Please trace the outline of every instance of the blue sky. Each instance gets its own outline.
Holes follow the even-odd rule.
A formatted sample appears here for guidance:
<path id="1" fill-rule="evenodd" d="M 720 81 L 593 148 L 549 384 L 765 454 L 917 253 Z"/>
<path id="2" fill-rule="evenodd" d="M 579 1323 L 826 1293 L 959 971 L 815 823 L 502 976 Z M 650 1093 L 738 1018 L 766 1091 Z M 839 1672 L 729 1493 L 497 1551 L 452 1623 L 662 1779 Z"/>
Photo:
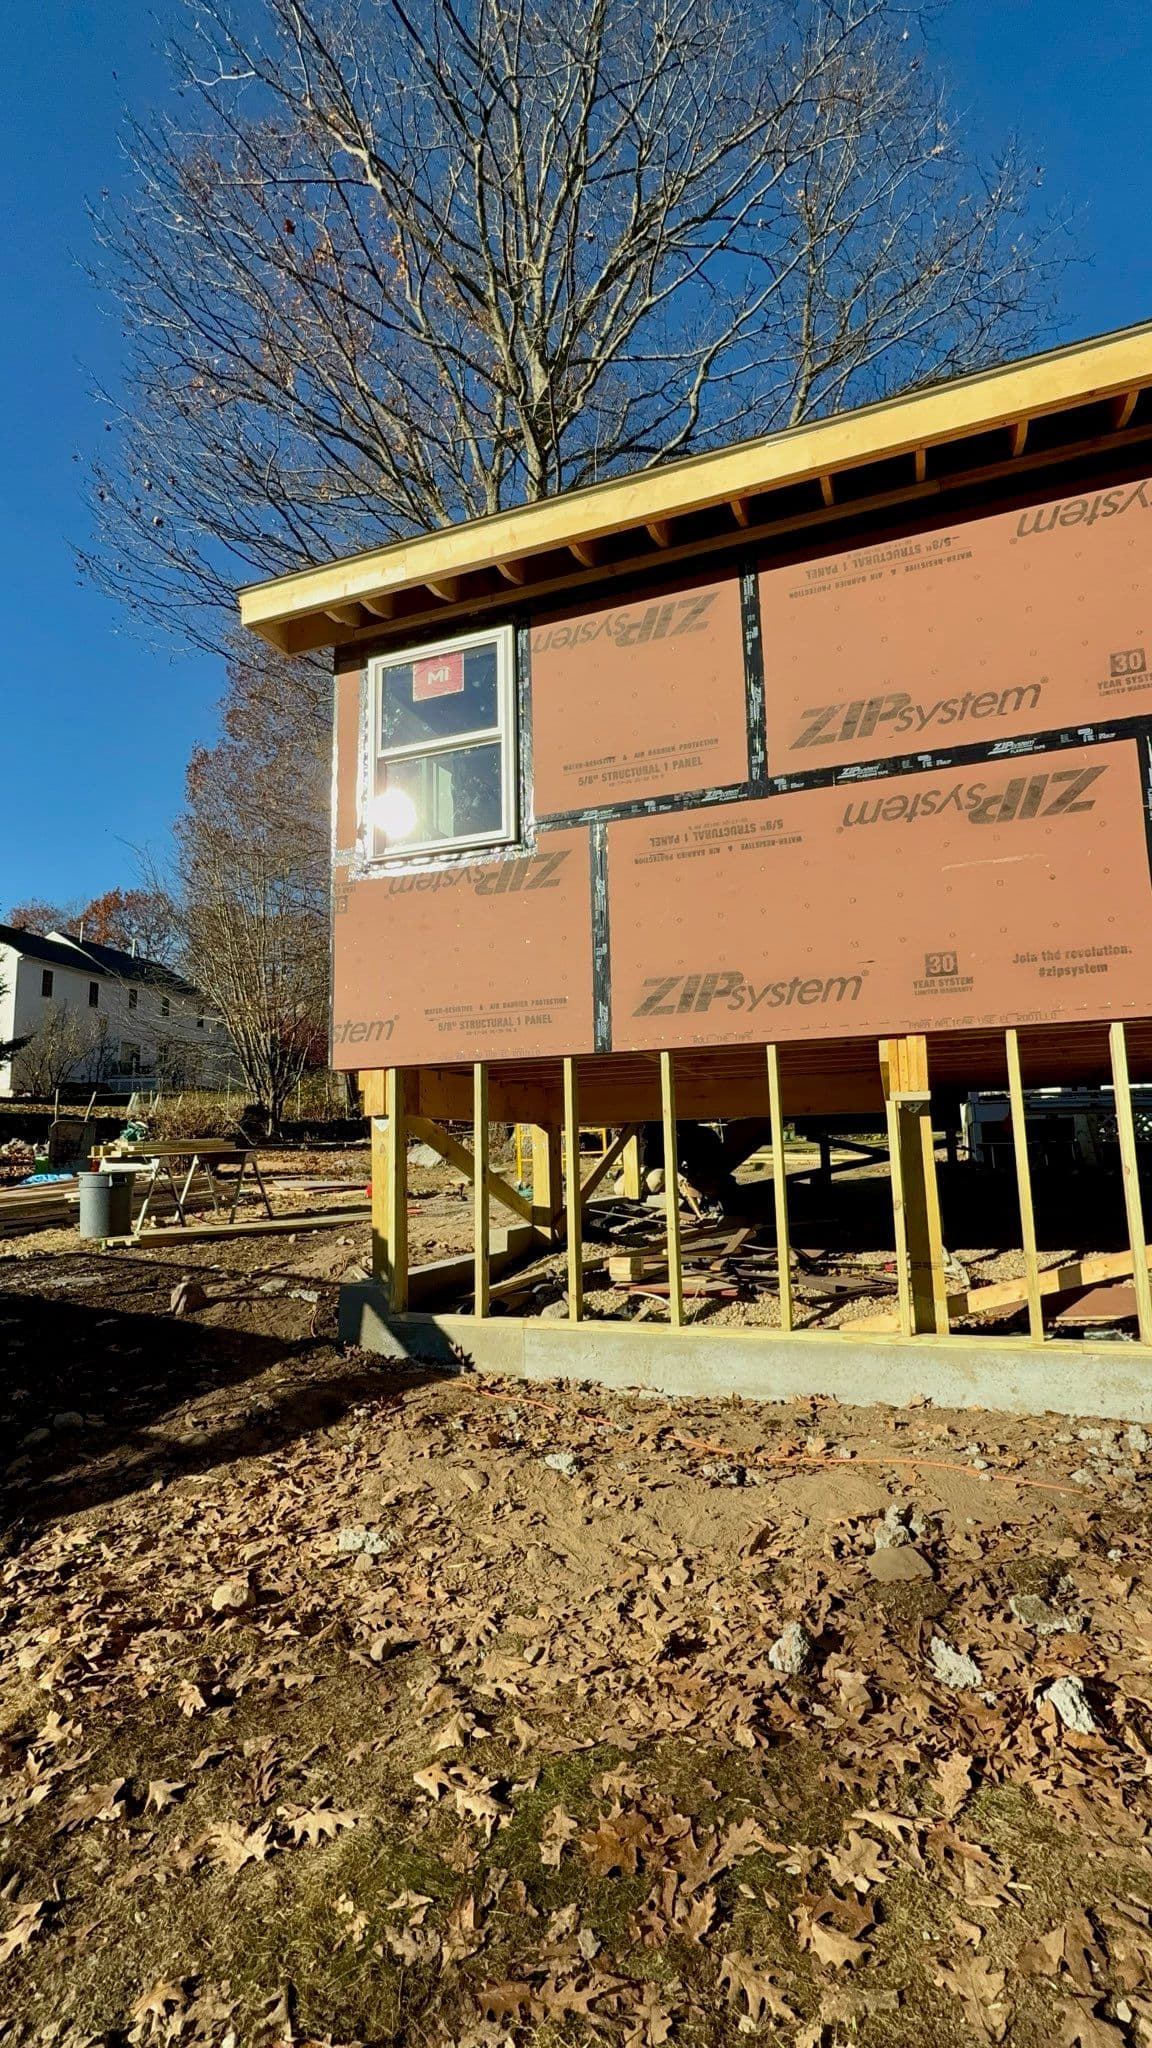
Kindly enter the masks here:
<path id="1" fill-rule="evenodd" d="M 6 583 L 0 736 L 0 914 L 19 898 L 79 898 L 137 880 L 137 848 L 163 851 L 191 746 L 212 737 L 223 675 L 208 658 L 143 645 L 118 607 L 78 581 L 70 549 L 87 534 L 78 455 L 91 449 L 100 421 L 88 394 L 94 380 L 115 381 L 120 338 L 79 268 L 90 247 L 85 203 L 123 178 L 118 138 L 123 106 L 145 109 L 164 100 L 166 73 L 157 49 L 179 0 L 49 0 L 13 0 L 4 20 L 5 120 L 0 138 L 0 476 L 0 542 Z M 968 132 L 986 149 L 1015 128 L 1047 173 L 1046 200 L 1073 207 L 1083 257 L 1063 282 L 1062 336 L 1069 339 L 1152 316 L 1152 152 L 1146 139 L 1145 89 L 1152 70 L 1152 14 L 1123 0 L 955 0 L 932 32 Z"/>

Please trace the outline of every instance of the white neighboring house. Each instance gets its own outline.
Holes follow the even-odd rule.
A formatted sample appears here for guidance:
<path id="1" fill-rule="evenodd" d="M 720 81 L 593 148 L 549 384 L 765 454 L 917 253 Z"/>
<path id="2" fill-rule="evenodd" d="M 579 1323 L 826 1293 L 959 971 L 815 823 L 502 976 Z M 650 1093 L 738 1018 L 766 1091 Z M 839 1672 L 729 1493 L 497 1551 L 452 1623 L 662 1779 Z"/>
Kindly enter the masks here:
<path id="1" fill-rule="evenodd" d="M 0 923 L 0 1046 L 24 1039 L 29 1043 L 0 1064 L 0 1098 L 23 1094 L 43 1085 L 46 1065 L 67 1066 L 67 1073 L 54 1073 L 53 1085 L 78 1084 L 126 1097 L 139 1087 L 223 1086 L 235 1067 L 224 1023 L 209 1013 L 197 989 L 165 965 L 55 930 L 46 936 Z"/>

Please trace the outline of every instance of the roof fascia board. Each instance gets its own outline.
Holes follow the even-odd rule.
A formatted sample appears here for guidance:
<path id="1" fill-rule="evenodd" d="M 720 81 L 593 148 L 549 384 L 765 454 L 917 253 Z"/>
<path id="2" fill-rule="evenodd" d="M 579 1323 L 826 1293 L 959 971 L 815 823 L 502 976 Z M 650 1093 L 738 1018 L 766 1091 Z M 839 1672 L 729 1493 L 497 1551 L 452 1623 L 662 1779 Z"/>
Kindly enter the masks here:
<path id="1" fill-rule="evenodd" d="M 763 437 L 601 483 L 246 588 L 239 595 L 242 625 L 271 632 L 304 616 L 444 578 L 497 567 L 500 562 L 597 538 L 922 449 L 1051 412 L 1120 395 L 1152 379 L 1152 323 Z M 328 644 L 346 637 L 340 630 L 327 630 Z"/>

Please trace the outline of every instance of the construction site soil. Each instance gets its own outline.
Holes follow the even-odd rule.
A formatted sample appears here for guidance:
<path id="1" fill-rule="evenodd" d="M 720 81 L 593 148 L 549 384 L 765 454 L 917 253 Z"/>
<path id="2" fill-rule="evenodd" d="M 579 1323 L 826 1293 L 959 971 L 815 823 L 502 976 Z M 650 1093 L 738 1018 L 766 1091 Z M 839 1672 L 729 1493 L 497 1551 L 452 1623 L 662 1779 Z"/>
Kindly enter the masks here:
<path id="1" fill-rule="evenodd" d="M 773 1402 L 767 1352 L 764 1403 L 674 1401 L 566 1383 L 542 1389 L 371 1358 L 335 1341 L 336 1283 L 367 1253 L 368 1221 L 344 1230 L 98 1251 L 57 1230 L 0 1243 L 0 1437 L 8 1454 L 0 1596 L 0 2041 L 7 2044 L 420 2044 L 420 2048 L 609 2042 L 624 2048 L 715 2048 L 752 2037 L 808 2048 L 1007 2042 L 1014 2048 L 1131 2048 L 1152 2042 L 1152 1539 L 1146 1510 L 1152 1443 L 1138 1426 L 948 1411 Z M 412 1171 L 412 1260 L 470 1249 L 470 1195 L 447 1169 Z M 365 1153 L 280 1160 L 306 1178 L 364 1180 Z M 976 1277 L 1003 1273 L 985 1196 L 983 1244 L 948 1243 Z M 872 1256 L 883 1270 L 886 1192 L 875 1191 Z M 624 1313 L 666 1314 L 666 1304 L 616 1289 Z M 1120 1241 L 1096 1204 L 1087 1243 Z M 330 1199 L 280 1185 L 278 1209 Z M 758 1306 L 701 1301 L 689 1316 Z"/>

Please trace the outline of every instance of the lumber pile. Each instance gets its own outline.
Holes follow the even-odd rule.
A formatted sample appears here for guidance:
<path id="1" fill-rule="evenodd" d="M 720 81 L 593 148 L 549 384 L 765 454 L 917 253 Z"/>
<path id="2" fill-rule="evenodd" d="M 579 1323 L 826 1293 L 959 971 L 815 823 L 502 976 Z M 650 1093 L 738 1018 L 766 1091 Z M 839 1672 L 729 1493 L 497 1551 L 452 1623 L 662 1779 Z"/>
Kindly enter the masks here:
<path id="1" fill-rule="evenodd" d="M 1123 1252 L 1088 1254 L 1042 1272 L 1037 1276 L 1041 1298 L 1060 1297 L 1091 1287 L 1131 1277 L 1135 1269 L 1131 1250 Z M 988 1314 L 1006 1315 L 1023 1308 L 1028 1300 L 1027 1276 L 1019 1276 L 950 1294 L 947 1299 L 949 1323 Z M 893 1333 L 900 1328 L 897 1316 L 876 1313 L 853 1323 L 853 1332 Z M 1152 1245 L 1145 1248 L 1145 1260 L 1152 1269 Z"/>
<path id="2" fill-rule="evenodd" d="M 0 1237 L 45 1227 L 66 1227 L 75 1220 L 79 1200 L 77 1180 L 73 1178 L 67 1181 L 49 1182 L 36 1186 L 19 1186 L 0 1190 Z"/>
<path id="3" fill-rule="evenodd" d="M 682 1230 L 681 1238 L 682 1292 L 687 1296 L 713 1296 L 727 1300 L 779 1290 L 778 1251 L 759 1223 L 736 1225 L 731 1221 Z M 824 1251 L 790 1249 L 794 1293 L 816 1299 L 892 1293 L 891 1278 Z M 669 1277 L 665 1246 L 661 1243 L 612 1252 L 606 1261 L 608 1281 L 635 1294 L 667 1294 Z"/>

